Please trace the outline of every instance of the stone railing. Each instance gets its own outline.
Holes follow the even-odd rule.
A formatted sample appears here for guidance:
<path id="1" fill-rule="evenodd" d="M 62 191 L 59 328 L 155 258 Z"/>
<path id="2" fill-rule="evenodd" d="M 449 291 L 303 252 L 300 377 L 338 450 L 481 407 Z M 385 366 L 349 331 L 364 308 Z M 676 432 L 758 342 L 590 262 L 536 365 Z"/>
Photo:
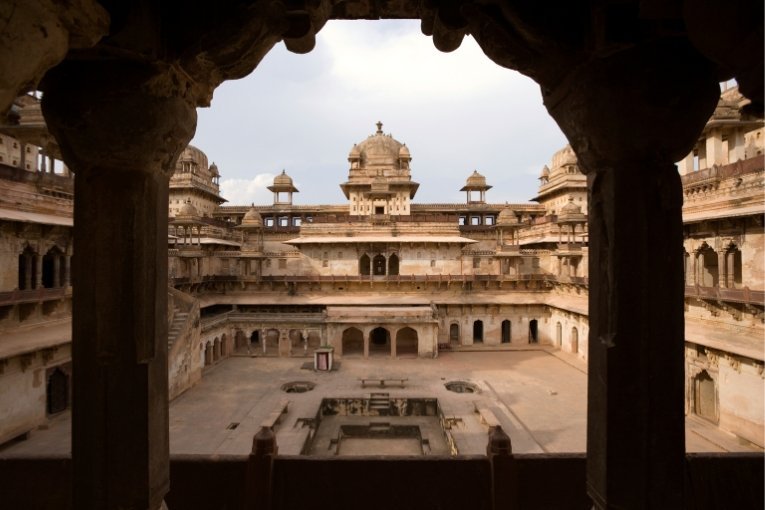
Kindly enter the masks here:
<path id="1" fill-rule="evenodd" d="M 43 288 L 27 290 L 17 290 L 6 292 L 0 292 L 0 305 L 6 305 L 56 300 L 71 297 L 72 293 L 72 288 L 58 287 L 60 288 Z"/>
<path id="2" fill-rule="evenodd" d="M 752 290 L 746 287 L 740 289 L 734 288 L 730 288 L 708 287 L 695 285 L 685 287 L 685 296 L 700 299 L 750 304 L 765 306 L 765 291 L 761 290 Z"/>
<path id="3" fill-rule="evenodd" d="M 549 509 L 589 509 L 593 507 L 586 491 L 586 453 L 517 454 L 502 445 L 489 444 L 488 455 L 475 456 L 379 457 L 322 457 L 278 455 L 273 432 L 262 431 L 255 435 L 251 454 L 173 454 L 169 456 L 170 490 L 165 499 L 168 508 L 271 508 L 275 510 L 325 507 L 323 501 L 331 501 L 334 508 L 357 508 L 374 493 L 374 508 L 432 508 L 490 510 L 496 508 Z M 690 490 L 685 493 L 685 508 L 692 510 L 724 508 L 763 508 L 763 462 L 761 453 L 704 453 L 685 455 L 685 481 Z M 72 509 L 73 461 L 69 454 L 0 457 L 0 491 L 4 496 L 4 508 L 41 508 Z M 409 487 L 413 480 L 431 480 L 403 496 L 399 490 L 380 491 L 379 481 L 384 479 L 389 487 Z M 549 488 L 549 479 L 556 480 L 555 491 Z"/>

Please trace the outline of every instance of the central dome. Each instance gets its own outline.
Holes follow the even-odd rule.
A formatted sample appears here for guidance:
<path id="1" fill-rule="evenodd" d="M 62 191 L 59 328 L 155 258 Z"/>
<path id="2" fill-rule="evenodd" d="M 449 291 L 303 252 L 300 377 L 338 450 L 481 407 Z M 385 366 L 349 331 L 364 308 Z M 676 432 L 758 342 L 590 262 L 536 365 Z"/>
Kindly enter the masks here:
<path id="1" fill-rule="evenodd" d="M 351 150 L 349 154 L 349 159 L 360 159 L 364 166 L 397 166 L 402 155 L 403 148 L 404 157 L 409 158 L 409 151 L 402 143 L 396 140 L 389 134 L 384 134 L 382 130 L 382 122 L 377 122 L 377 131 L 365 140 L 355 145 Z"/>

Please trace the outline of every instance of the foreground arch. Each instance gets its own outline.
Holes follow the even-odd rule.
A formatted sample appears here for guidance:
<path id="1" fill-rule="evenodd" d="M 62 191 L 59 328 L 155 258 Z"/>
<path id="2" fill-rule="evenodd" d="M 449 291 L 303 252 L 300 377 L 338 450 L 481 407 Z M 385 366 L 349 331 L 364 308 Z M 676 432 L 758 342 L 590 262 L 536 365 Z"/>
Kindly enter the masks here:
<path id="1" fill-rule="evenodd" d="M 179 153 L 195 133 L 196 106 L 208 105 L 217 84 L 250 73 L 272 46 L 282 39 L 291 51 L 302 53 L 312 50 L 316 34 L 329 18 L 417 17 L 440 51 L 454 50 L 469 32 L 490 58 L 502 66 L 523 72 L 540 84 L 546 106 L 566 134 L 589 176 L 590 310 L 588 438 L 588 490 L 597 507 L 683 507 L 684 438 L 683 407 L 683 309 L 681 201 L 680 182 L 672 163 L 686 155 L 716 103 L 717 81 L 735 76 L 757 112 L 763 109 L 762 2 L 689 3 L 686 9 L 656 1 L 646 13 L 642 2 L 565 3 L 551 15 L 546 5 L 514 2 L 402 4 L 316 2 L 294 6 L 251 4 L 190 3 L 179 12 L 143 3 L 102 4 L 84 0 L 65 12 L 40 1 L 11 2 L 26 15 L 8 20 L 0 47 L 0 75 L 10 80 L 0 91 L 0 109 L 5 110 L 14 96 L 42 79 L 44 114 L 69 166 L 77 173 L 74 242 L 79 253 L 95 253 L 104 245 L 133 263 L 112 265 L 78 256 L 72 265 L 77 286 L 73 324 L 74 395 L 73 426 L 74 499 L 77 507 L 90 508 L 105 500 L 122 507 L 159 508 L 169 485 L 167 401 L 167 254 L 167 177 Z M 42 30 L 29 30 L 23 19 L 37 19 Z M 132 396 L 120 406 L 106 405 L 125 393 Z M 721 11 L 738 23 L 717 23 Z M 729 51 L 738 44 L 747 44 L 741 54 Z"/>

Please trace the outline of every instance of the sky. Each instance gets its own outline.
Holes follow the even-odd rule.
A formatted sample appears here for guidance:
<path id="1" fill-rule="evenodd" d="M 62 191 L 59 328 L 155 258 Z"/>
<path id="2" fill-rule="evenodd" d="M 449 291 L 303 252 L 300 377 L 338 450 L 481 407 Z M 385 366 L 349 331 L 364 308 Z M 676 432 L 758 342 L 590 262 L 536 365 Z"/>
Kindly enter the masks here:
<path id="1" fill-rule="evenodd" d="M 375 132 L 377 120 L 383 122 L 383 130 L 410 148 L 412 179 L 420 184 L 414 203 L 464 203 L 466 194 L 459 191 L 474 169 L 482 173 L 493 188 L 486 193 L 488 203 L 524 203 L 536 195 L 540 170 L 567 141 L 544 108 L 539 88 L 530 78 L 492 63 L 469 36 L 454 53 L 436 51 L 431 39 L 421 34 L 418 21 L 398 20 L 393 21 L 331 21 L 318 33 L 315 50 L 305 55 L 289 53 L 281 42 L 268 53 L 253 73 L 240 80 L 224 82 L 216 91 L 210 108 L 200 108 L 196 135 L 191 143 L 206 153 L 221 171 L 221 193 L 230 205 L 271 204 L 274 196 L 266 188 L 284 168 L 301 192 L 292 197 L 295 204 L 343 204 L 347 202 L 338 185 L 348 178 L 348 153 L 353 146 Z"/>

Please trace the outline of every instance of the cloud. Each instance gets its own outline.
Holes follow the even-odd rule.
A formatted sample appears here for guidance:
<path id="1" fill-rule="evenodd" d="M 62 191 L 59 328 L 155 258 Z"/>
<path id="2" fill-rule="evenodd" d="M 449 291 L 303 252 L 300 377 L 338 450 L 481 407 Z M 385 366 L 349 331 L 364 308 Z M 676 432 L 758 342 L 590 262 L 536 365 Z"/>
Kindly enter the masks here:
<path id="1" fill-rule="evenodd" d="M 233 204 L 272 203 L 271 195 L 265 188 L 273 176 L 285 168 L 301 191 L 293 198 L 296 204 L 346 204 L 338 185 L 348 178 L 348 150 L 374 132 L 376 120 L 384 123 L 383 130 L 409 146 L 413 156 L 412 179 L 422 184 L 415 198 L 417 202 L 463 202 L 465 196 L 458 191 L 474 168 L 485 175 L 494 187 L 487 196 L 487 201 L 524 201 L 537 193 L 539 170 L 567 142 L 543 106 L 539 87 L 530 79 L 492 63 L 470 37 L 454 53 L 444 54 L 435 49 L 431 39 L 421 34 L 416 20 L 330 22 L 318 33 L 316 49 L 305 55 L 290 54 L 281 44 L 274 47 L 251 76 L 221 85 L 210 109 L 200 109 L 197 134 L 193 143 L 217 163 L 223 178 L 224 196 Z"/>
<path id="2" fill-rule="evenodd" d="M 244 205 L 253 203 L 258 204 L 271 204 L 273 195 L 271 191 L 265 188 L 273 183 L 274 174 L 268 173 L 261 173 L 250 179 L 232 178 L 222 179 L 220 183 L 221 195 L 228 201 L 228 205 Z"/>
<path id="3" fill-rule="evenodd" d="M 466 36 L 460 48 L 451 53 L 440 52 L 434 46 L 431 39 L 412 29 L 412 21 L 398 21 L 386 23 L 352 22 L 330 22 L 317 38 L 317 47 L 325 45 L 332 63 L 332 73 L 338 85 L 352 94 L 349 100 L 358 95 L 366 100 L 383 99 L 416 103 L 424 100 L 430 102 L 490 92 L 512 82 L 528 80 L 519 75 L 495 65 L 484 54 L 474 39 Z"/>

